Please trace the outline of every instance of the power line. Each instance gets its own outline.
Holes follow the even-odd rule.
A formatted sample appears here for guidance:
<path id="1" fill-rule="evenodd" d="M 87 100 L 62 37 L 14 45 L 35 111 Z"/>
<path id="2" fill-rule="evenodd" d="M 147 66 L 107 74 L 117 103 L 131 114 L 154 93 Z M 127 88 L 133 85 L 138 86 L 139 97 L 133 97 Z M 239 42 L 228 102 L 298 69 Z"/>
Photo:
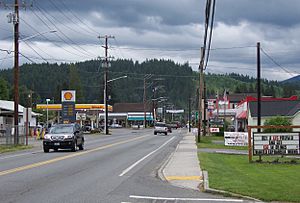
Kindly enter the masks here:
<path id="1" fill-rule="evenodd" d="M 72 16 L 78 20 L 81 24 L 78 25 L 81 25 L 79 26 L 87 32 L 90 33 L 90 36 L 94 36 L 96 35 L 94 34 L 99 35 L 99 33 L 84 22 L 70 9 L 68 7 L 62 0 L 60 1 L 59 1 L 69 13 L 73 15 Z M 70 18 L 66 16 L 69 19 L 75 24 L 77 24 L 79 23 L 77 23 Z M 62 12 L 64 15 L 66 14 L 62 11 Z M 60 8 L 59 10 L 61 10 Z M 85 26 L 82 26 L 83 25 Z"/>
<path id="2" fill-rule="evenodd" d="M 44 35 L 44 39 L 45 38 L 50 42 L 54 43 L 57 47 L 59 47 L 69 53 L 73 55 L 75 55 L 81 57 L 86 57 L 86 55 L 79 55 L 79 54 L 68 50 L 63 47 L 62 46 L 61 44 L 57 43 L 54 41 L 54 42 L 50 40 L 46 37 Z M 52 30 L 52 28 L 37 14 L 36 13 L 33 9 L 32 11 L 33 13 L 48 29 Z M 54 33 L 58 38 L 62 40 L 65 44 L 70 45 L 70 47 L 77 51 L 77 52 L 79 51 L 67 42 L 59 35 L 56 33 Z M 38 31 L 33 28 L 34 30 L 38 32 Z M 47 20 L 47 15 L 46 18 Z M 30 27 L 32 27 L 31 25 Z"/>
<path id="3" fill-rule="evenodd" d="M 90 57 L 95 57 L 95 55 L 94 55 L 83 48 L 76 43 L 69 37 L 57 26 L 56 25 L 48 16 L 49 16 L 53 19 L 57 21 L 60 21 L 58 20 L 43 9 L 37 6 L 36 7 L 43 16 L 54 26 L 56 30 L 57 30 L 68 40 L 73 44 L 68 43 L 56 33 L 53 34 L 55 34 L 62 40 L 67 44 L 71 46 L 78 51 L 83 54 Z"/>
<path id="4" fill-rule="evenodd" d="M 298 74 L 298 75 L 300 74 L 295 72 L 293 73 L 286 68 L 281 65 L 277 62 L 274 60 L 276 59 L 274 59 L 261 48 L 261 50 L 264 54 L 268 58 L 276 65 L 287 73 L 288 73 L 292 76 L 294 76 L 294 74 Z"/>
<path id="5" fill-rule="evenodd" d="M 205 65 L 204 70 L 206 69 L 208 63 L 210 52 L 211 43 L 212 39 L 213 27 L 214 21 L 215 5 L 215 0 L 213 0 L 212 11 L 211 21 L 210 30 L 209 41 L 207 53 Z"/>

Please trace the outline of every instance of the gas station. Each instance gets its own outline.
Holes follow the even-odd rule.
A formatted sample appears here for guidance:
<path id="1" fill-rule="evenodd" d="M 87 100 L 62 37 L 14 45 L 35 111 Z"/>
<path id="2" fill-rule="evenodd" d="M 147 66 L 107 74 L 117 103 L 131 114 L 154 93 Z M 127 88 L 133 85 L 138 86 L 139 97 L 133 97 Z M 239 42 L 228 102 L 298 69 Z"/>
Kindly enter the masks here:
<path id="1" fill-rule="evenodd" d="M 90 124 L 92 129 L 100 127 L 99 124 L 100 120 L 99 119 L 99 114 L 105 112 L 105 105 L 103 104 L 75 104 L 76 120 L 76 122 L 80 123 L 82 127 L 84 121 L 85 123 L 87 120 Z M 57 122 L 61 124 L 61 118 L 62 104 L 36 104 L 36 109 L 52 111 L 56 111 L 57 113 Z M 108 112 L 112 112 L 113 109 L 111 105 L 108 105 Z"/>

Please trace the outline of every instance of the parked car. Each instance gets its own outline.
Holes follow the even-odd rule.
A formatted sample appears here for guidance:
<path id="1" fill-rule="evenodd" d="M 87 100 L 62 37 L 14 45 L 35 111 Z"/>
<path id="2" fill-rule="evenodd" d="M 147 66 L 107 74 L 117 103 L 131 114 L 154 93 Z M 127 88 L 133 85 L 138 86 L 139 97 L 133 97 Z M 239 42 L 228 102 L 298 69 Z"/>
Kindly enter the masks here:
<path id="1" fill-rule="evenodd" d="M 59 124 L 57 125 L 56 125 L 51 128 L 50 129 L 49 133 L 44 136 L 43 145 L 43 149 L 45 153 L 49 152 L 50 148 L 56 151 L 59 149 L 70 149 L 75 152 L 78 146 L 79 150 L 83 150 L 84 148 L 84 138 L 82 130 L 79 125 L 80 124 Z"/>
<path id="2" fill-rule="evenodd" d="M 154 135 L 157 135 L 157 133 L 162 133 L 166 135 L 168 134 L 168 129 L 167 125 L 163 122 L 157 122 L 156 124 L 155 122 L 154 129 Z"/>

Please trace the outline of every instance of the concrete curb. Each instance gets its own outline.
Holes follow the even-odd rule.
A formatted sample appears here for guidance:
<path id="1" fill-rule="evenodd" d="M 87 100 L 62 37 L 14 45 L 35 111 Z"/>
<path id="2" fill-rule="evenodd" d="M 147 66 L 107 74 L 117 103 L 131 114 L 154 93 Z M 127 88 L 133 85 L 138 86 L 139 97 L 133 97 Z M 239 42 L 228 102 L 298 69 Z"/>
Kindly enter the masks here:
<path id="1" fill-rule="evenodd" d="M 217 194 L 225 195 L 229 195 L 233 197 L 241 198 L 254 201 L 257 202 L 262 202 L 261 200 L 253 198 L 253 197 L 246 196 L 239 194 L 234 193 L 222 190 L 214 189 L 209 187 L 209 182 L 208 173 L 207 171 L 203 171 L 203 180 L 204 178 L 203 183 L 204 183 L 203 186 L 204 192 L 212 193 Z"/>
<path id="2" fill-rule="evenodd" d="M 163 171 L 166 166 L 170 161 L 173 156 L 177 150 L 179 146 L 179 143 L 176 147 L 175 151 L 170 154 L 170 155 L 166 160 L 159 168 L 157 172 L 157 176 L 162 180 L 167 182 L 170 183 L 165 177 Z"/>

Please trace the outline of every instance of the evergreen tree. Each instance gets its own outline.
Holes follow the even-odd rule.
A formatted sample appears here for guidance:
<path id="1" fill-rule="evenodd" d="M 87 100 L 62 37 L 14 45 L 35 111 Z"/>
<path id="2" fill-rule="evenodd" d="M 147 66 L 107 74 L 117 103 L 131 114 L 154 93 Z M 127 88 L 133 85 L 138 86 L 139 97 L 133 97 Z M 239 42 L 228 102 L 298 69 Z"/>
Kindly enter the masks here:
<path id="1" fill-rule="evenodd" d="M 0 78 L 0 99 L 3 100 L 8 100 L 9 98 L 9 92 L 8 83 L 2 78 Z"/>

